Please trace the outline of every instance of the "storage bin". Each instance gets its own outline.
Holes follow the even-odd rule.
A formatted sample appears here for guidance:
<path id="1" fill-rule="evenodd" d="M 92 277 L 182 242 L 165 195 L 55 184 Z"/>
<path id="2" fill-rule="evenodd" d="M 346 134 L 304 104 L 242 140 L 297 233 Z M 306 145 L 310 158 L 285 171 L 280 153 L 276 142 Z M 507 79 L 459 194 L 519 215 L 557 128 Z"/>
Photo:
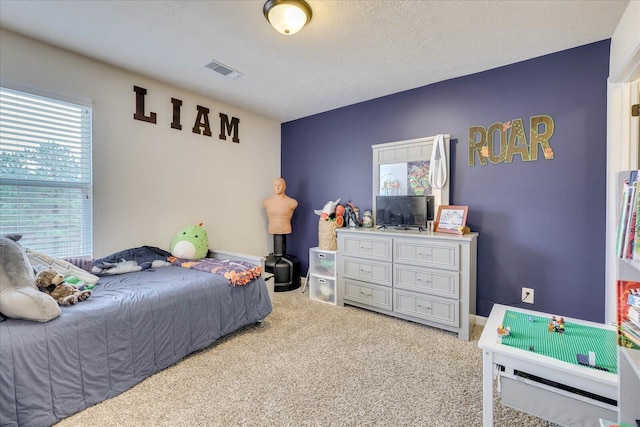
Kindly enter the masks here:
<path id="1" fill-rule="evenodd" d="M 336 305 L 336 281 L 332 278 L 310 275 L 309 279 L 310 283 L 309 282 L 310 297 L 314 300 Z"/>
<path id="2" fill-rule="evenodd" d="M 317 248 L 311 248 L 309 254 L 309 264 L 310 274 L 335 277 L 336 265 L 336 252 L 324 250 Z"/>

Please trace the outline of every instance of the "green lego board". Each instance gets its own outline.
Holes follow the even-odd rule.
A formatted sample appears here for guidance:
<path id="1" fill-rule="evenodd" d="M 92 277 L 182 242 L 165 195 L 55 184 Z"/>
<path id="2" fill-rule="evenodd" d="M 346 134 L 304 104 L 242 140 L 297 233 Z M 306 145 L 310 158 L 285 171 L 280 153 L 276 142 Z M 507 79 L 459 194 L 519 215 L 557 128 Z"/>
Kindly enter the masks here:
<path id="1" fill-rule="evenodd" d="M 596 366 L 605 368 L 613 374 L 617 374 L 617 350 L 616 331 L 597 327 L 584 325 L 571 322 L 565 322 L 565 333 L 549 332 L 548 327 L 551 317 L 543 317 L 507 310 L 504 317 L 502 327 L 510 327 L 510 335 L 502 337 L 502 344 L 527 351 L 532 351 L 539 354 L 577 365 L 579 365 L 576 355 L 581 354 L 588 355 L 590 351 L 594 351 L 596 358 Z M 597 369 L 591 368 L 584 366 L 588 369 Z"/>

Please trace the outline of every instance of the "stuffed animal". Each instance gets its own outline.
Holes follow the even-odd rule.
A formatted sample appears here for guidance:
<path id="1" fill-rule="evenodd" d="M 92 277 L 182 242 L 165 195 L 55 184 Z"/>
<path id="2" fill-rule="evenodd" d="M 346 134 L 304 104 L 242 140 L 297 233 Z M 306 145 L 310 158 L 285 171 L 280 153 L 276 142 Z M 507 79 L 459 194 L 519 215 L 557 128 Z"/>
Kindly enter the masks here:
<path id="1" fill-rule="evenodd" d="M 337 205 L 336 208 L 335 212 L 336 222 L 337 227 L 343 227 L 344 223 L 345 207 L 342 205 Z"/>
<path id="2" fill-rule="evenodd" d="M 44 322 L 51 320 L 59 316 L 61 312 L 60 308 L 52 297 L 39 291 L 35 284 L 35 277 L 33 269 L 22 246 L 18 242 L 22 236 L 16 233 L 0 237 L 0 312 L 6 317 Z"/>
<path id="3" fill-rule="evenodd" d="M 358 218 L 355 211 L 355 206 L 351 203 L 347 203 L 345 207 L 345 211 L 346 223 L 349 227 L 361 227 L 361 223 Z"/>
<path id="4" fill-rule="evenodd" d="M 335 201 L 328 201 L 324 206 L 322 210 L 317 209 L 313 211 L 315 214 L 320 216 L 320 220 L 328 221 L 330 215 L 336 212 L 336 207 L 341 199 L 339 198 Z"/>
<path id="5" fill-rule="evenodd" d="M 198 260 L 206 257 L 208 253 L 209 242 L 206 231 L 202 226 L 202 222 L 199 225 L 186 227 L 179 231 L 174 238 L 171 244 L 171 253 L 174 257 L 182 259 Z"/>
<path id="6" fill-rule="evenodd" d="M 75 304 L 80 301 L 84 301 L 90 297 L 92 293 L 91 290 L 79 290 L 72 285 L 64 282 L 64 275 L 57 273 L 52 267 L 39 271 L 35 279 L 36 286 L 43 292 L 50 295 L 61 306 L 67 306 Z"/>

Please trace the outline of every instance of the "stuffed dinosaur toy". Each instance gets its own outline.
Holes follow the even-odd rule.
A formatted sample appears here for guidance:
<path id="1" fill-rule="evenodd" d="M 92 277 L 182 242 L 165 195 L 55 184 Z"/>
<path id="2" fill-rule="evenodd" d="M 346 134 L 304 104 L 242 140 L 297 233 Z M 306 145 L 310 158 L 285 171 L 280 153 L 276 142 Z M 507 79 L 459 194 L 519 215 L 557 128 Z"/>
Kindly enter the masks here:
<path id="1" fill-rule="evenodd" d="M 209 243 L 206 231 L 202 226 L 201 222 L 198 226 L 188 226 L 179 231 L 174 238 L 171 244 L 171 253 L 174 257 L 182 259 L 198 260 L 206 257 L 208 252 Z"/>
<path id="2" fill-rule="evenodd" d="M 0 237 L 0 312 L 6 317 L 44 322 L 51 320 L 59 316 L 61 312 L 60 307 L 51 296 L 39 291 L 35 284 L 35 274 L 24 249 L 18 242 L 22 236 L 17 234 L 11 234 Z"/>
<path id="3" fill-rule="evenodd" d="M 65 282 L 63 274 L 57 273 L 53 268 L 47 268 L 42 270 L 36 275 L 35 282 L 36 286 L 43 292 L 51 296 L 61 306 L 68 306 L 87 299 L 91 296 L 92 292 L 91 290 L 79 290 L 72 285 Z"/>

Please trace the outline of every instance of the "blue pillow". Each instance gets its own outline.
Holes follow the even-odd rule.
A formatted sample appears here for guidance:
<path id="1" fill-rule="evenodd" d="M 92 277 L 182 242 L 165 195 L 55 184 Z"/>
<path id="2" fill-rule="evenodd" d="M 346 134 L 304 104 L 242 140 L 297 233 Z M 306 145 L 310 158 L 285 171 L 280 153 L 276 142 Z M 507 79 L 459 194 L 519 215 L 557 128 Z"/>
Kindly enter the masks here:
<path id="1" fill-rule="evenodd" d="M 167 258 L 172 255 L 168 252 L 156 247 L 146 246 L 141 247 L 126 249 L 103 258 L 97 259 L 94 262 L 94 268 L 96 267 L 102 270 L 107 270 L 116 266 L 116 264 L 126 261 L 134 261 L 139 265 L 141 270 L 147 269 L 151 267 L 153 262 L 158 260 L 167 261 Z"/>

